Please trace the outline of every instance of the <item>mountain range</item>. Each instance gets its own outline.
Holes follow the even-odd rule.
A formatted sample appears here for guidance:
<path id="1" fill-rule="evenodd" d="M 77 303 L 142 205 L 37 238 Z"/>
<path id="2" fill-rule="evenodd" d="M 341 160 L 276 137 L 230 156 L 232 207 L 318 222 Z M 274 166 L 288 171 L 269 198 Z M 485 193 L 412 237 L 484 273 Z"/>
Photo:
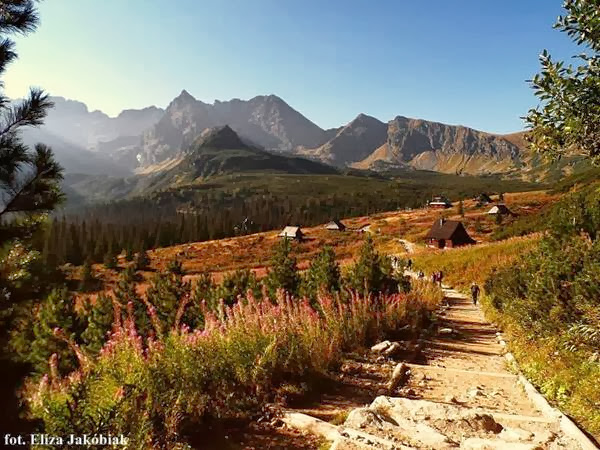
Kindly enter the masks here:
<path id="1" fill-rule="evenodd" d="M 43 127 L 29 131 L 25 136 L 26 142 L 43 141 L 53 146 L 59 160 L 69 173 L 100 174 L 121 176 L 154 172 L 168 166 L 188 150 L 206 130 L 226 126 L 237 134 L 244 146 L 276 154 L 295 155 L 339 168 L 349 167 L 382 171 L 400 168 L 410 168 L 448 173 L 481 175 L 496 174 L 511 178 L 543 179 L 547 170 L 537 170 L 542 163 L 527 150 L 523 133 L 500 135 L 476 130 L 466 127 L 398 116 L 386 123 L 365 114 L 360 114 L 348 124 L 325 131 L 275 95 L 258 96 L 248 100 L 236 99 L 206 103 L 196 99 L 184 89 L 164 110 L 153 106 L 137 110 L 125 110 L 115 118 L 98 111 L 89 111 L 86 104 L 54 96 L 55 108 L 50 112 Z"/>

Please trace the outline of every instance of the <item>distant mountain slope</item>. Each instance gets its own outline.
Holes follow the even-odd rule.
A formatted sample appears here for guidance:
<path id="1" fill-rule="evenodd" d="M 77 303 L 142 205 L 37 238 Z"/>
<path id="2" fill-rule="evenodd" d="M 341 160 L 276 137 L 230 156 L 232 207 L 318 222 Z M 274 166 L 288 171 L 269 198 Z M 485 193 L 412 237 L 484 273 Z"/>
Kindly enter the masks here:
<path id="1" fill-rule="evenodd" d="M 194 143 L 173 157 L 139 171 L 137 175 L 128 178 L 108 177 L 69 177 L 65 183 L 71 193 L 93 200 L 122 198 L 134 196 L 146 196 L 155 192 L 203 181 L 208 178 L 218 175 L 248 173 L 265 173 L 334 175 L 340 173 L 334 167 L 318 162 L 299 157 L 271 153 L 244 142 L 228 125 L 205 130 Z"/>
<path id="2" fill-rule="evenodd" d="M 225 102 L 217 101 L 211 105 L 195 99 L 185 90 L 171 102 L 161 120 L 145 133 L 141 149 L 141 165 L 153 164 L 174 156 L 179 150 L 188 146 L 207 128 L 228 125 L 240 135 L 243 140 L 248 140 L 268 150 L 290 152 L 298 146 L 310 147 L 319 145 L 324 141 L 326 133 L 278 97 L 273 95 L 255 97 L 247 101 L 236 99 Z"/>
<path id="3" fill-rule="evenodd" d="M 22 136 L 23 142 L 32 148 L 37 143 L 44 143 L 52 148 L 57 160 L 65 170 L 65 172 L 91 175 L 108 174 L 114 176 L 126 176 L 132 173 L 127 167 L 119 164 L 109 157 L 103 154 L 90 151 L 80 146 L 66 141 L 43 128 L 28 128 L 23 130 Z"/>
<path id="4" fill-rule="evenodd" d="M 399 116 L 388 123 L 386 142 L 363 160 L 355 162 L 354 166 L 360 168 L 384 168 L 388 166 L 408 166 L 423 170 L 431 170 L 446 173 L 460 173 L 480 175 L 494 173 L 506 173 L 523 166 L 522 153 L 524 149 L 515 143 L 503 137 L 461 126 L 456 126 Z"/>
<path id="5" fill-rule="evenodd" d="M 144 130 L 156 123 L 164 113 L 162 109 L 152 106 L 139 110 L 131 109 L 122 111 L 117 117 L 112 118 L 100 111 L 94 111 L 90 112 L 84 103 L 59 97 L 51 97 L 55 107 L 50 110 L 42 128 L 65 141 L 89 150 L 94 150 L 99 144 L 123 137 L 141 136 Z"/>
<path id="6" fill-rule="evenodd" d="M 297 153 L 308 156 L 336 166 L 343 166 L 353 162 L 360 161 L 369 155 L 386 142 L 387 134 L 387 125 L 379 120 L 364 114 L 359 114 L 355 119 L 345 126 L 339 129 L 336 134 L 320 147 L 313 149 L 301 149 Z"/>
<path id="7" fill-rule="evenodd" d="M 203 178 L 224 173 L 257 172 L 279 172 L 291 174 L 332 174 L 339 173 L 333 167 L 317 162 L 298 157 L 270 153 L 247 144 L 243 142 L 237 134 L 228 125 L 205 130 L 201 135 L 186 151 L 180 163 L 165 172 L 167 177 L 171 177 L 179 182 L 190 182 L 199 177 Z"/>

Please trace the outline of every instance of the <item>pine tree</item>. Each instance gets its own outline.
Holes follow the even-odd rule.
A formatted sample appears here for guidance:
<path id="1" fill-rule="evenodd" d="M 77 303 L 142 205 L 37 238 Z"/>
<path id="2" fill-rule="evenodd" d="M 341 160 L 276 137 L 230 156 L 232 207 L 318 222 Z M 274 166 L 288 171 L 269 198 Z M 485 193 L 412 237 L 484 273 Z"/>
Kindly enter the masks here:
<path id="1" fill-rule="evenodd" d="M 82 288 L 86 288 L 91 282 L 95 280 L 92 268 L 92 264 L 90 259 L 88 257 L 84 263 L 82 267 L 81 277 L 82 281 Z"/>
<path id="2" fill-rule="evenodd" d="M 293 295 L 297 294 L 300 281 L 296 258 L 291 253 L 291 244 L 288 239 L 283 239 L 275 249 L 271 259 L 269 271 L 265 282 L 272 298 L 278 289 L 282 289 Z"/>
<path id="3" fill-rule="evenodd" d="M 191 294 L 191 288 L 190 284 L 183 281 L 182 275 L 168 271 L 158 275 L 152 282 L 146 293 L 148 302 L 155 307 L 163 330 L 166 331 L 173 327 L 182 301 Z M 191 325 L 189 318 L 182 317 L 184 323 Z"/>
<path id="4" fill-rule="evenodd" d="M 310 266 L 303 280 L 303 294 L 312 299 L 315 299 L 321 290 L 329 292 L 340 291 L 340 268 L 335 258 L 335 253 L 331 247 L 325 246 L 321 251 L 312 261 Z"/>
<path id="5" fill-rule="evenodd" d="M 114 318 L 114 311 L 112 299 L 111 297 L 101 294 L 96 299 L 94 304 L 89 303 L 86 305 L 84 318 L 85 324 L 85 329 L 81 335 L 85 350 L 93 354 L 98 353 L 106 341 L 108 332 L 110 332 Z"/>
<path id="6" fill-rule="evenodd" d="M 367 236 L 366 240 L 361 248 L 358 260 L 351 268 L 348 275 L 348 283 L 351 288 L 359 292 L 369 292 L 376 293 L 382 291 L 390 292 L 396 290 L 397 286 L 392 277 L 392 272 L 391 263 L 387 257 L 379 254 L 376 250 L 371 236 Z"/>
<path id="7" fill-rule="evenodd" d="M 167 271 L 172 274 L 179 275 L 183 275 L 185 272 L 183 268 L 183 266 L 181 262 L 178 258 L 175 258 L 170 261 L 169 262 L 167 266 Z"/>
<path id="8" fill-rule="evenodd" d="M 53 210 L 63 197 L 58 186 L 62 177 L 62 168 L 54 159 L 51 149 L 43 144 L 36 144 L 33 151 L 23 144 L 20 134 L 23 128 L 42 125 L 47 112 L 52 106 L 49 96 L 39 89 L 31 89 L 28 96 L 22 101 L 11 106 L 11 101 L 4 93 L 0 91 L 0 103 L 2 110 L 0 133 L 0 190 L 4 193 L 0 205 L 0 246 L 10 239 L 28 237 L 43 220 L 43 213 Z M 4 73 L 9 64 L 17 58 L 14 41 L 7 37 L 14 34 L 28 34 L 36 29 L 38 22 L 37 12 L 33 0 L 23 0 L 17 1 L 1 0 L 0 8 L 0 76 Z"/>
<path id="9" fill-rule="evenodd" d="M 150 319 L 148 313 L 146 305 L 138 295 L 135 282 L 136 273 L 132 266 L 129 266 L 120 274 L 116 289 L 114 291 L 116 301 L 120 306 L 124 320 L 127 316 L 127 307 L 130 302 L 133 307 L 133 313 L 136 326 L 139 333 L 144 336 L 147 336 L 151 329 Z"/>
<path id="10" fill-rule="evenodd" d="M 125 260 L 128 262 L 132 262 L 134 259 L 133 244 L 129 244 L 126 249 L 125 256 Z"/>
<path id="11" fill-rule="evenodd" d="M 54 290 L 41 304 L 33 322 L 33 340 L 25 353 L 29 362 L 33 365 L 35 371 L 39 373 L 47 373 L 49 368 L 48 364 L 50 357 L 55 352 L 58 356 L 58 366 L 61 373 L 65 373 L 74 369 L 77 364 L 75 355 L 66 342 L 57 336 L 55 329 L 59 328 L 67 338 L 73 339 L 80 327 L 74 307 L 74 302 L 66 288 Z"/>

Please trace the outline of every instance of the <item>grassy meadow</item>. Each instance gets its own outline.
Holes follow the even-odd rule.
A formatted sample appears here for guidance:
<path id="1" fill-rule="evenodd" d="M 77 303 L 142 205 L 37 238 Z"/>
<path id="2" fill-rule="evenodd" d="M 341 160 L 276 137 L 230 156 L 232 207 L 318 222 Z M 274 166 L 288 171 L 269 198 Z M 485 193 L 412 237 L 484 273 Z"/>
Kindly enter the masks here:
<path id="1" fill-rule="evenodd" d="M 427 274 L 441 270 L 444 274 L 444 283 L 459 289 L 466 289 L 473 281 L 482 286 L 493 273 L 497 269 L 511 264 L 521 256 L 534 249 L 540 238 L 539 234 L 524 237 L 514 238 L 498 242 L 487 243 L 476 246 L 452 249 L 423 251 L 413 255 L 413 259 L 415 270 L 421 270 Z"/>

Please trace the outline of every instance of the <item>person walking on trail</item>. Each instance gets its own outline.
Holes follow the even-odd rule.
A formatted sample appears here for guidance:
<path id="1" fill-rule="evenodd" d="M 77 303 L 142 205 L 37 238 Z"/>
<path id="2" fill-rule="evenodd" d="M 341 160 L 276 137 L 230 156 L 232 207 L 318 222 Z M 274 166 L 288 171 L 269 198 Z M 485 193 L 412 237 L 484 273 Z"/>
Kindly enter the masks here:
<path id="1" fill-rule="evenodd" d="M 442 284 L 443 276 L 443 272 L 441 271 L 439 271 L 438 274 L 438 279 L 439 285 L 441 288 Z"/>
<path id="2" fill-rule="evenodd" d="M 407 270 L 411 270 L 413 262 L 412 263 L 412 259 L 408 259 L 407 264 Z"/>
<path id="3" fill-rule="evenodd" d="M 473 282 L 471 286 L 471 291 L 473 303 L 475 305 L 477 304 L 478 298 L 480 291 L 480 289 L 478 285 L 474 282 Z"/>

